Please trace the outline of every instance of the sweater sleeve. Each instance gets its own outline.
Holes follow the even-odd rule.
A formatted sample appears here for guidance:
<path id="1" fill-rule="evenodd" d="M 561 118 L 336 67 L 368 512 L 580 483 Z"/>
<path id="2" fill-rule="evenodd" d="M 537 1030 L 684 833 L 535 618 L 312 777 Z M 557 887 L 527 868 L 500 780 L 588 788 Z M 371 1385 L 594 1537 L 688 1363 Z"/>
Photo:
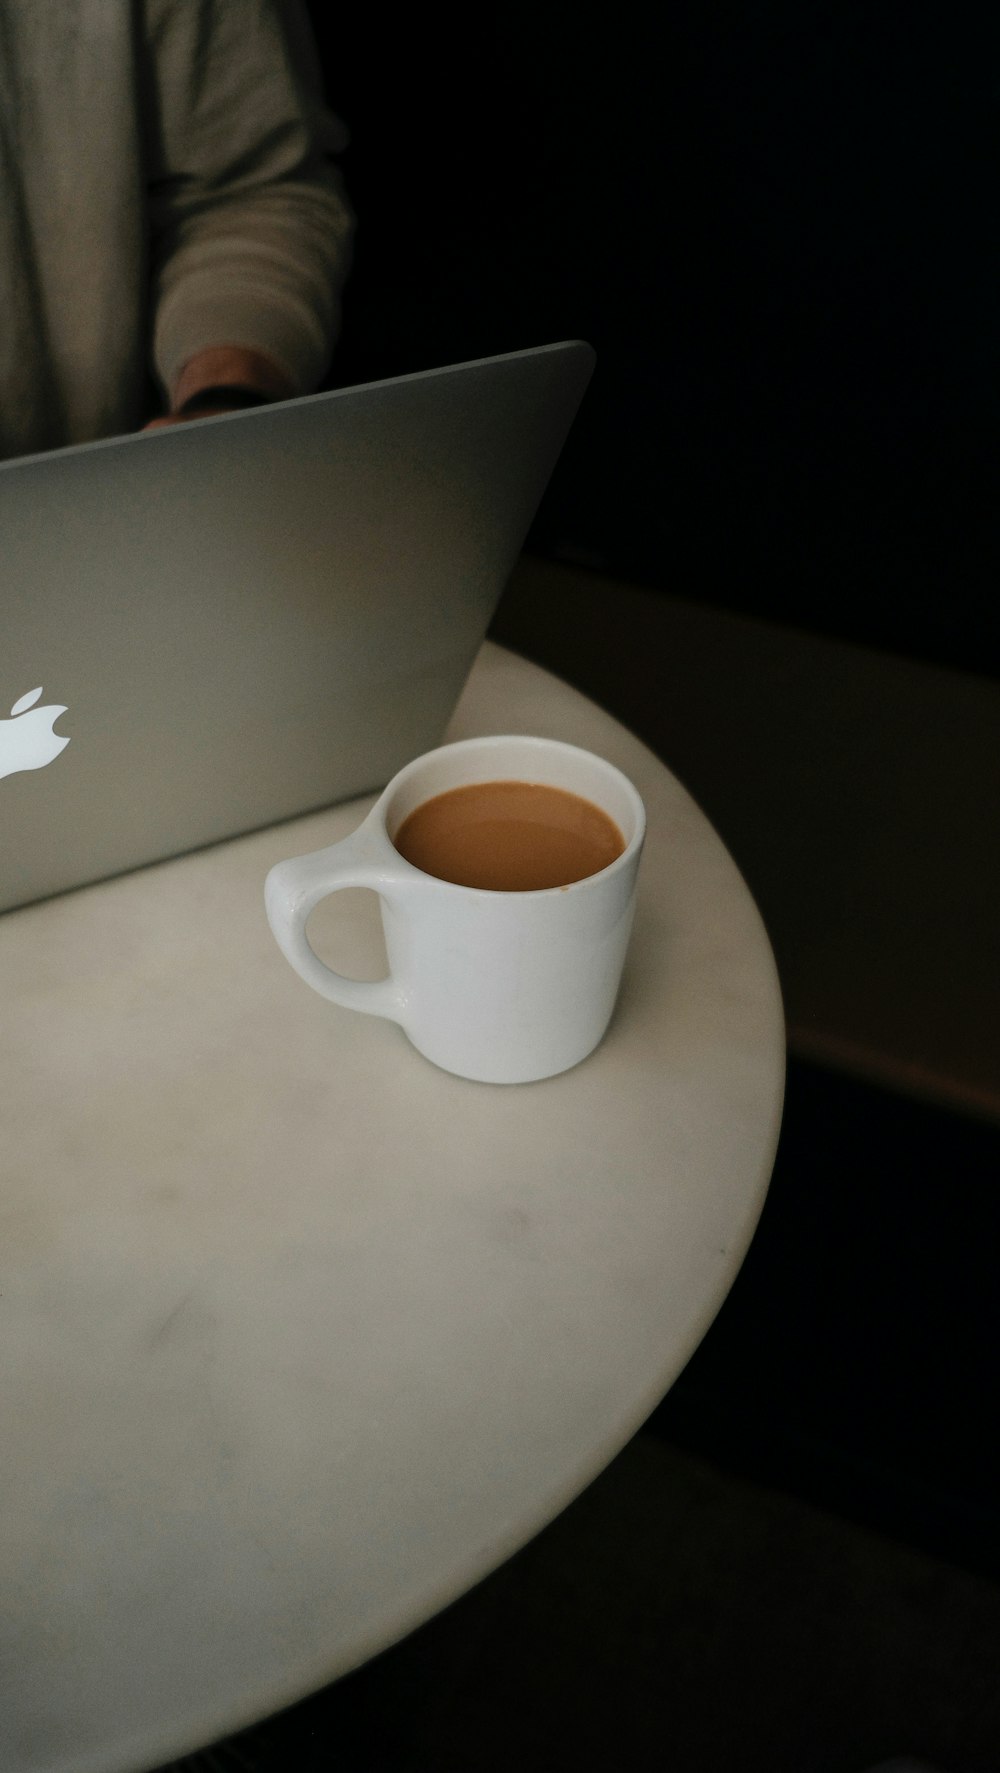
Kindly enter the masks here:
<path id="1" fill-rule="evenodd" d="M 326 155 L 347 143 L 344 127 L 322 105 L 308 22 L 297 0 L 146 0 L 148 81 L 146 113 L 154 368 L 168 393 L 185 363 L 202 349 L 223 344 L 254 349 L 272 359 L 302 393 L 316 386 L 327 368 L 339 323 L 340 295 L 349 267 L 355 221 L 338 172 Z"/>

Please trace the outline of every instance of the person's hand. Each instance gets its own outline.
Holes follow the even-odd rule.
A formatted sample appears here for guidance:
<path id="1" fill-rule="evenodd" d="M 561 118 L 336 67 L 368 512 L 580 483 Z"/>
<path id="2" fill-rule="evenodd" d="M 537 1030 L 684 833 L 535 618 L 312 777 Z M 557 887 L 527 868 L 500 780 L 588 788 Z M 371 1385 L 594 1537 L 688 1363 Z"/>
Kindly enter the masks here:
<path id="1" fill-rule="evenodd" d="M 232 404 L 199 406 L 196 410 L 189 412 L 174 412 L 155 417 L 147 422 L 142 428 L 143 431 L 195 422 L 200 419 L 231 412 L 240 408 Z"/>
<path id="2" fill-rule="evenodd" d="M 284 372 L 263 354 L 243 347 L 222 346 L 205 349 L 185 364 L 172 390 L 170 411 L 147 422 L 143 429 L 149 430 L 239 410 L 246 407 L 291 397 L 295 391 Z"/>

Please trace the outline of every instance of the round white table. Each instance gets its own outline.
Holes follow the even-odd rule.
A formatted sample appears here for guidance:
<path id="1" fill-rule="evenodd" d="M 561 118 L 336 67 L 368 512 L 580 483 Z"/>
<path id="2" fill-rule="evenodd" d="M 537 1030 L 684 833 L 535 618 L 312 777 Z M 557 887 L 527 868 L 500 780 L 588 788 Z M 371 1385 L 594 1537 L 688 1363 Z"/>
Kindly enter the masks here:
<path id="1" fill-rule="evenodd" d="M 774 961 L 757 909 L 724 846 L 670 771 L 614 721 L 550 675 L 486 644 L 448 734 L 523 731 L 562 737 L 604 753 L 632 777 L 646 801 L 649 826 L 634 934 L 618 1009 L 602 1047 L 577 1069 L 544 1083 L 500 1087 L 463 1082 L 422 1060 L 394 1024 L 336 1009 L 305 988 L 280 956 L 263 918 L 262 881 L 273 862 L 346 835 L 372 801 L 338 807 L 0 918 L 0 1425 L 0 1765 L 6 1773 L 136 1773 L 231 1733 L 323 1686 L 414 1628 L 501 1563 L 563 1508 L 630 1439 L 685 1364 L 723 1301 L 754 1231 L 771 1174 L 784 1092 L 784 1024 Z M 377 901 L 359 892 L 327 903 L 316 944 L 367 977 L 381 970 Z"/>

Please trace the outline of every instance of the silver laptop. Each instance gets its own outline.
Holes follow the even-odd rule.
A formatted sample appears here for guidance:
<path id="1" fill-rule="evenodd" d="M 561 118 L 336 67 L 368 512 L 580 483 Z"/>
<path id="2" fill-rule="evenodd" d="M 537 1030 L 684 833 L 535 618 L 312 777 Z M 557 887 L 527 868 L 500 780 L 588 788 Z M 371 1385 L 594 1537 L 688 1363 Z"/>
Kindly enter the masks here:
<path id="1" fill-rule="evenodd" d="M 592 372 L 594 353 L 585 342 L 567 342 L 0 464 L 0 911 L 379 788 L 410 757 L 438 743 L 523 543 Z"/>

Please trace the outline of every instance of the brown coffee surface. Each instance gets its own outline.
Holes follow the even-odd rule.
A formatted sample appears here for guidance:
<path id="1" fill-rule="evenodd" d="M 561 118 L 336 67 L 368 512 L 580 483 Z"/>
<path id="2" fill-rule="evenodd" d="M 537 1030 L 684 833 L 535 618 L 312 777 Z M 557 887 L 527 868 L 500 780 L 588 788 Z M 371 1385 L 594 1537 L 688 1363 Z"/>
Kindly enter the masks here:
<path id="1" fill-rule="evenodd" d="M 545 785 L 513 780 L 500 780 L 460 787 L 432 797 L 407 816 L 394 839 L 396 849 L 414 866 L 433 876 L 460 885 L 503 891 L 528 891 L 567 885 L 602 870 L 627 847 L 619 827 L 601 808 L 579 795 Z"/>

